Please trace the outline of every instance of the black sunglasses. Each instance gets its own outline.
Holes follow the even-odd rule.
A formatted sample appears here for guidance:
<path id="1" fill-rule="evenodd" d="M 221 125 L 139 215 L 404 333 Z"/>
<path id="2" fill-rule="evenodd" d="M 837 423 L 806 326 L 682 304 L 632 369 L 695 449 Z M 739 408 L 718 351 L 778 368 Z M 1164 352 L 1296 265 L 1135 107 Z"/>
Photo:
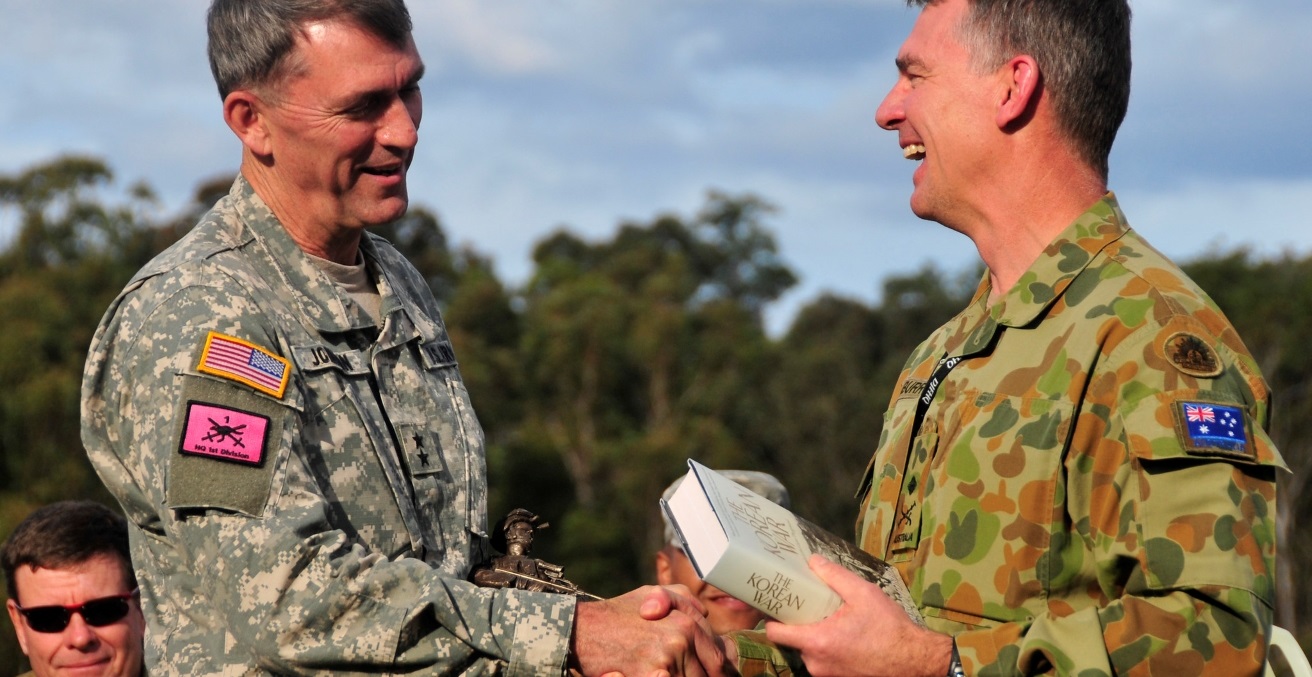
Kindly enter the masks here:
<path id="1" fill-rule="evenodd" d="M 78 605 L 67 606 L 57 605 L 24 608 L 15 603 L 16 608 L 25 618 L 28 626 L 34 631 L 42 633 L 61 633 L 69 624 L 74 613 L 80 614 L 86 624 L 95 627 L 107 626 L 123 619 L 129 611 L 129 600 L 137 595 L 139 590 L 135 589 L 129 593 L 90 600 Z"/>

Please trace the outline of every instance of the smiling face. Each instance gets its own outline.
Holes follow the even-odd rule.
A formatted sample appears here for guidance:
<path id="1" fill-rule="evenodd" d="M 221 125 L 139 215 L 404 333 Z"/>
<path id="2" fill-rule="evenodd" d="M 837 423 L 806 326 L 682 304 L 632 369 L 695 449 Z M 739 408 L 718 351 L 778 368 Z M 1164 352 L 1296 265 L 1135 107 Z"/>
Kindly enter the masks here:
<path id="1" fill-rule="evenodd" d="M 129 612 L 123 619 L 101 627 L 89 626 L 78 612 L 73 614 L 63 632 L 45 633 L 33 631 L 18 611 L 14 600 L 8 600 L 7 607 L 21 646 L 38 677 L 136 677 L 141 673 L 144 620 L 138 601 L 134 598 L 128 601 Z M 80 605 L 88 601 L 130 592 L 122 563 L 114 556 L 100 555 L 74 567 L 55 569 L 19 567 L 15 570 L 17 601 L 25 608 L 55 605 Z"/>
<path id="2" fill-rule="evenodd" d="M 405 213 L 408 203 L 406 172 L 413 158 L 423 109 L 419 83 L 424 67 L 411 38 L 400 48 L 350 21 L 330 20 L 306 25 L 297 40 L 290 73 L 261 92 L 237 91 L 228 97 L 246 97 L 257 112 L 259 133 L 246 143 L 256 161 L 252 183 L 301 246 L 340 239 L 344 234 L 395 220 Z"/>
<path id="3" fill-rule="evenodd" d="M 667 545 L 656 554 L 656 571 L 658 583 L 662 585 L 682 584 L 688 588 L 707 610 L 707 621 L 717 636 L 736 630 L 753 629 L 766 616 L 751 606 L 706 583 L 699 578 L 691 562 L 679 546 Z"/>
<path id="4" fill-rule="evenodd" d="M 987 183 L 991 138 L 998 133 L 993 106 L 997 80 L 994 74 L 977 73 L 972 67 L 970 52 L 960 39 L 957 28 L 969 9 L 967 0 L 946 0 L 925 7 L 897 56 L 899 79 L 876 111 L 878 125 L 897 132 L 904 156 L 919 163 L 913 175 L 912 209 L 915 215 L 956 227 L 968 216 L 974 196 L 997 188 Z"/>

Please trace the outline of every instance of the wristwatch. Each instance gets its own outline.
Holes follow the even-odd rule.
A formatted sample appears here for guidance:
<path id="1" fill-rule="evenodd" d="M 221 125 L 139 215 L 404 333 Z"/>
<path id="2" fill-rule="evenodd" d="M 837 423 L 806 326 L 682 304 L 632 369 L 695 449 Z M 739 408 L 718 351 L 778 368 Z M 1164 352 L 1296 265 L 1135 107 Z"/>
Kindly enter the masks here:
<path id="1" fill-rule="evenodd" d="M 947 677 L 965 677 L 965 675 L 961 662 L 958 648 L 954 637 L 952 643 L 952 648 L 951 657 Z"/>

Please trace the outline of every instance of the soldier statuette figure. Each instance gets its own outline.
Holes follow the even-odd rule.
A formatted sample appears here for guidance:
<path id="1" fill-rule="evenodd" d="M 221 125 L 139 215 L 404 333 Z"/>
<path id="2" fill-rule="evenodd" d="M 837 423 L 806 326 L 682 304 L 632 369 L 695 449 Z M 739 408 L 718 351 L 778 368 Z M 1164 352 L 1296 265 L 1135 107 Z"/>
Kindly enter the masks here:
<path id="1" fill-rule="evenodd" d="M 493 546 L 504 551 L 504 555 L 498 556 L 475 566 L 470 576 L 471 581 L 483 587 L 504 588 L 515 588 L 540 592 L 552 592 L 570 594 L 591 599 L 599 598 L 584 591 L 576 584 L 564 578 L 562 566 L 546 562 L 529 556 L 535 530 L 548 527 L 549 523 L 541 521 L 538 515 L 524 508 L 515 508 L 499 523 L 492 539 Z"/>

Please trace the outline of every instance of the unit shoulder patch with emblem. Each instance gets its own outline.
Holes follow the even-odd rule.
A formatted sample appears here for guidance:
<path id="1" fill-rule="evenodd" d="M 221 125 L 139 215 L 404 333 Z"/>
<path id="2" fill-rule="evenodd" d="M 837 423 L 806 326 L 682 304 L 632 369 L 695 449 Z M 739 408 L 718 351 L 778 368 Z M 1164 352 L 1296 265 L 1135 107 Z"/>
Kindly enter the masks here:
<path id="1" fill-rule="evenodd" d="M 169 460 L 166 505 L 171 509 L 210 508 L 233 511 L 252 516 L 262 516 L 273 493 L 272 485 L 280 453 L 285 457 L 287 442 L 285 436 L 293 410 L 283 402 L 273 400 L 249 389 L 215 379 L 184 375 L 183 392 L 176 410 L 175 431 L 177 444 Z"/>
<path id="2" fill-rule="evenodd" d="M 188 401 L 179 453 L 250 465 L 258 466 L 263 463 L 268 440 L 269 418 L 260 414 L 239 409 L 201 402 Z"/>

